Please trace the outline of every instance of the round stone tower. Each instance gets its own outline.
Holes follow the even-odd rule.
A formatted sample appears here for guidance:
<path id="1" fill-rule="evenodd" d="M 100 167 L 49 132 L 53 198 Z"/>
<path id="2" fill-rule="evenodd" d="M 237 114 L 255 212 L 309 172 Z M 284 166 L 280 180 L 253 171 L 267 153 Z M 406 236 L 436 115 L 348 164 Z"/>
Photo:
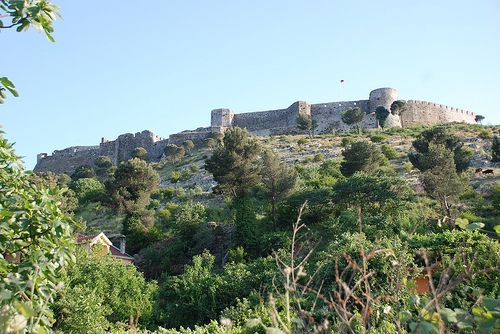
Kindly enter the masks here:
<path id="1" fill-rule="evenodd" d="M 370 92 L 369 99 L 370 109 L 370 113 L 374 113 L 376 108 L 379 106 L 383 106 L 390 111 L 390 107 L 392 103 L 398 99 L 397 90 L 392 88 L 380 88 L 374 90 Z M 391 112 L 387 118 L 385 128 L 389 128 L 397 126 L 402 127 L 400 116 L 398 115 L 394 115 L 393 116 Z"/>
<path id="2" fill-rule="evenodd" d="M 370 104 L 370 113 L 374 113 L 376 108 L 379 106 L 382 106 L 389 110 L 391 105 L 394 101 L 398 100 L 397 90 L 392 88 L 380 88 L 374 90 L 370 92 L 369 98 Z"/>

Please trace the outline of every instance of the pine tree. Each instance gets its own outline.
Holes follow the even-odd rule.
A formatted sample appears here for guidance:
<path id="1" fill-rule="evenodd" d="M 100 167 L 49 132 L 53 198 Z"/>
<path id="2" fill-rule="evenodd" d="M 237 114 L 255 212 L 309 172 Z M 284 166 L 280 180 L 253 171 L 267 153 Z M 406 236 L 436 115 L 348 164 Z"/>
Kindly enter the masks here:
<path id="1" fill-rule="evenodd" d="M 494 162 L 500 162 L 500 139 L 498 136 L 494 136 L 492 143 L 491 150 L 491 157 L 492 155 L 491 161 Z"/>

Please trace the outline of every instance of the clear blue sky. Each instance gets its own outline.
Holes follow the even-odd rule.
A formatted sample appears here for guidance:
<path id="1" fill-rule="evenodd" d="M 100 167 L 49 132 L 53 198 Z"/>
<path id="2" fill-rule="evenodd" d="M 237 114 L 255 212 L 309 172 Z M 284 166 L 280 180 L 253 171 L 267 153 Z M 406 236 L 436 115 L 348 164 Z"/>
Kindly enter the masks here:
<path id="1" fill-rule="evenodd" d="M 399 98 L 429 101 L 468 110 L 485 116 L 483 123 L 500 124 L 500 0 L 389 1 L 327 0 L 292 1 L 247 1 L 157 0 L 149 1 L 55 0 L 64 19 L 55 21 L 55 44 L 31 29 L 23 34 L 4 29 L 0 34 L 1 65 L 0 76 L 6 76 L 14 82 L 21 96 L 17 98 L 10 96 L 0 108 L 0 123 L 8 140 L 15 143 L 16 152 L 24 157 L 26 169 L 34 169 L 37 154 L 80 145 L 99 145 L 102 136 L 114 140 L 122 133 L 134 133 L 148 129 L 163 137 L 185 130 L 210 125 L 210 110 L 217 108 L 231 108 L 235 113 L 284 108 L 299 100 L 315 103 L 339 101 L 339 82 L 343 78 L 342 100 L 367 99 L 370 90 L 388 86 L 398 90 Z"/>

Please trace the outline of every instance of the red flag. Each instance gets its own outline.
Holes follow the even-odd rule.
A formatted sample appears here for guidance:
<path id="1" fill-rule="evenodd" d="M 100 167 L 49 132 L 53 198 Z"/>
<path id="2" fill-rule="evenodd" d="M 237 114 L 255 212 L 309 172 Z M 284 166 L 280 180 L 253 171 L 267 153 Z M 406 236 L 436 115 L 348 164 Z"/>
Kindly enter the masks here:
<path id="1" fill-rule="evenodd" d="M 345 82 L 343 81 L 345 80 L 340 80 L 341 83 Z"/>

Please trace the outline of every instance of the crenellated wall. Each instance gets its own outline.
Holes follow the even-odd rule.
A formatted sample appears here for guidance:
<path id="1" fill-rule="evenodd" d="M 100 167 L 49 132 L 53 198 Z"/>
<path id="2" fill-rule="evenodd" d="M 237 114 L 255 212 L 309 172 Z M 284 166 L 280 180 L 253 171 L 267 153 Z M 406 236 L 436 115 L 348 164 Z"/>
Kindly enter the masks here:
<path id="1" fill-rule="evenodd" d="M 409 100 L 406 103 L 407 109 L 401 116 L 402 127 L 407 127 L 419 124 L 440 124 L 454 122 L 464 122 L 472 124 L 476 123 L 475 119 L 476 115 L 475 113 L 452 107 L 425 101 Z"/>
<path id="2" fill-rule="evenodd" d="M 297 101 L 285 109 L 235 114 L 232 110 L 224 108 L 211 110 L 211 126 L 169 135 L 168 139 L 163 138 L 148 130 L 134 134 L 129 133 L 121 135 L 114 141 L 103 138 L 100 146 L 80 146 L 54 151 L 52 155 L 44 153 L 38 154 L 37 161 L 34 171 L 51 171 L 57 174 L 65 172 L 71 172 L 77 167 L 84 164 L 93 165 L 98 156 L 108 156 L 115 165 L 130 159 L 133 148 L 142 147 L 147 150 L 151 161 L 161 161 L 163 154 L 163 149 L 169 144 L 181 145 L 186 140 L 190 140 L 199 147 L 214 131 L 223 132 L 228 128 L 235 126 L 245 128 L 254 135 L 261 136 L 301 133 L 297 128 L 295 119 L 299 112 L 305 113 L 317 122 L 315 134 L 328 133 L 335 131 L 347 131 L 357 126 L 349 126 L 341 121 L 340 113 L 346 109 L 358 107 L 367 114 L 365 120 L 358 125 L 363 128 L 378 128 L 378 123 L 375 118 L 375 110 L 380 104 L 390 110 L 390 105 L 398 99 L 397 91 L 392 88 L 379 88 L 370 92 L 368 100 L 346 101 L 313 104 L 303 101 Z M 443 105 L 422 101 L 408 100 L 407 105 L 407 110 L 400 116 L 390 114 L 386 124 L 386 128 L 397 126 L 407 127 L 417 124 L 439 124 L 457 121 L 474 124 L 476 115 L 471 112 Z"/>

